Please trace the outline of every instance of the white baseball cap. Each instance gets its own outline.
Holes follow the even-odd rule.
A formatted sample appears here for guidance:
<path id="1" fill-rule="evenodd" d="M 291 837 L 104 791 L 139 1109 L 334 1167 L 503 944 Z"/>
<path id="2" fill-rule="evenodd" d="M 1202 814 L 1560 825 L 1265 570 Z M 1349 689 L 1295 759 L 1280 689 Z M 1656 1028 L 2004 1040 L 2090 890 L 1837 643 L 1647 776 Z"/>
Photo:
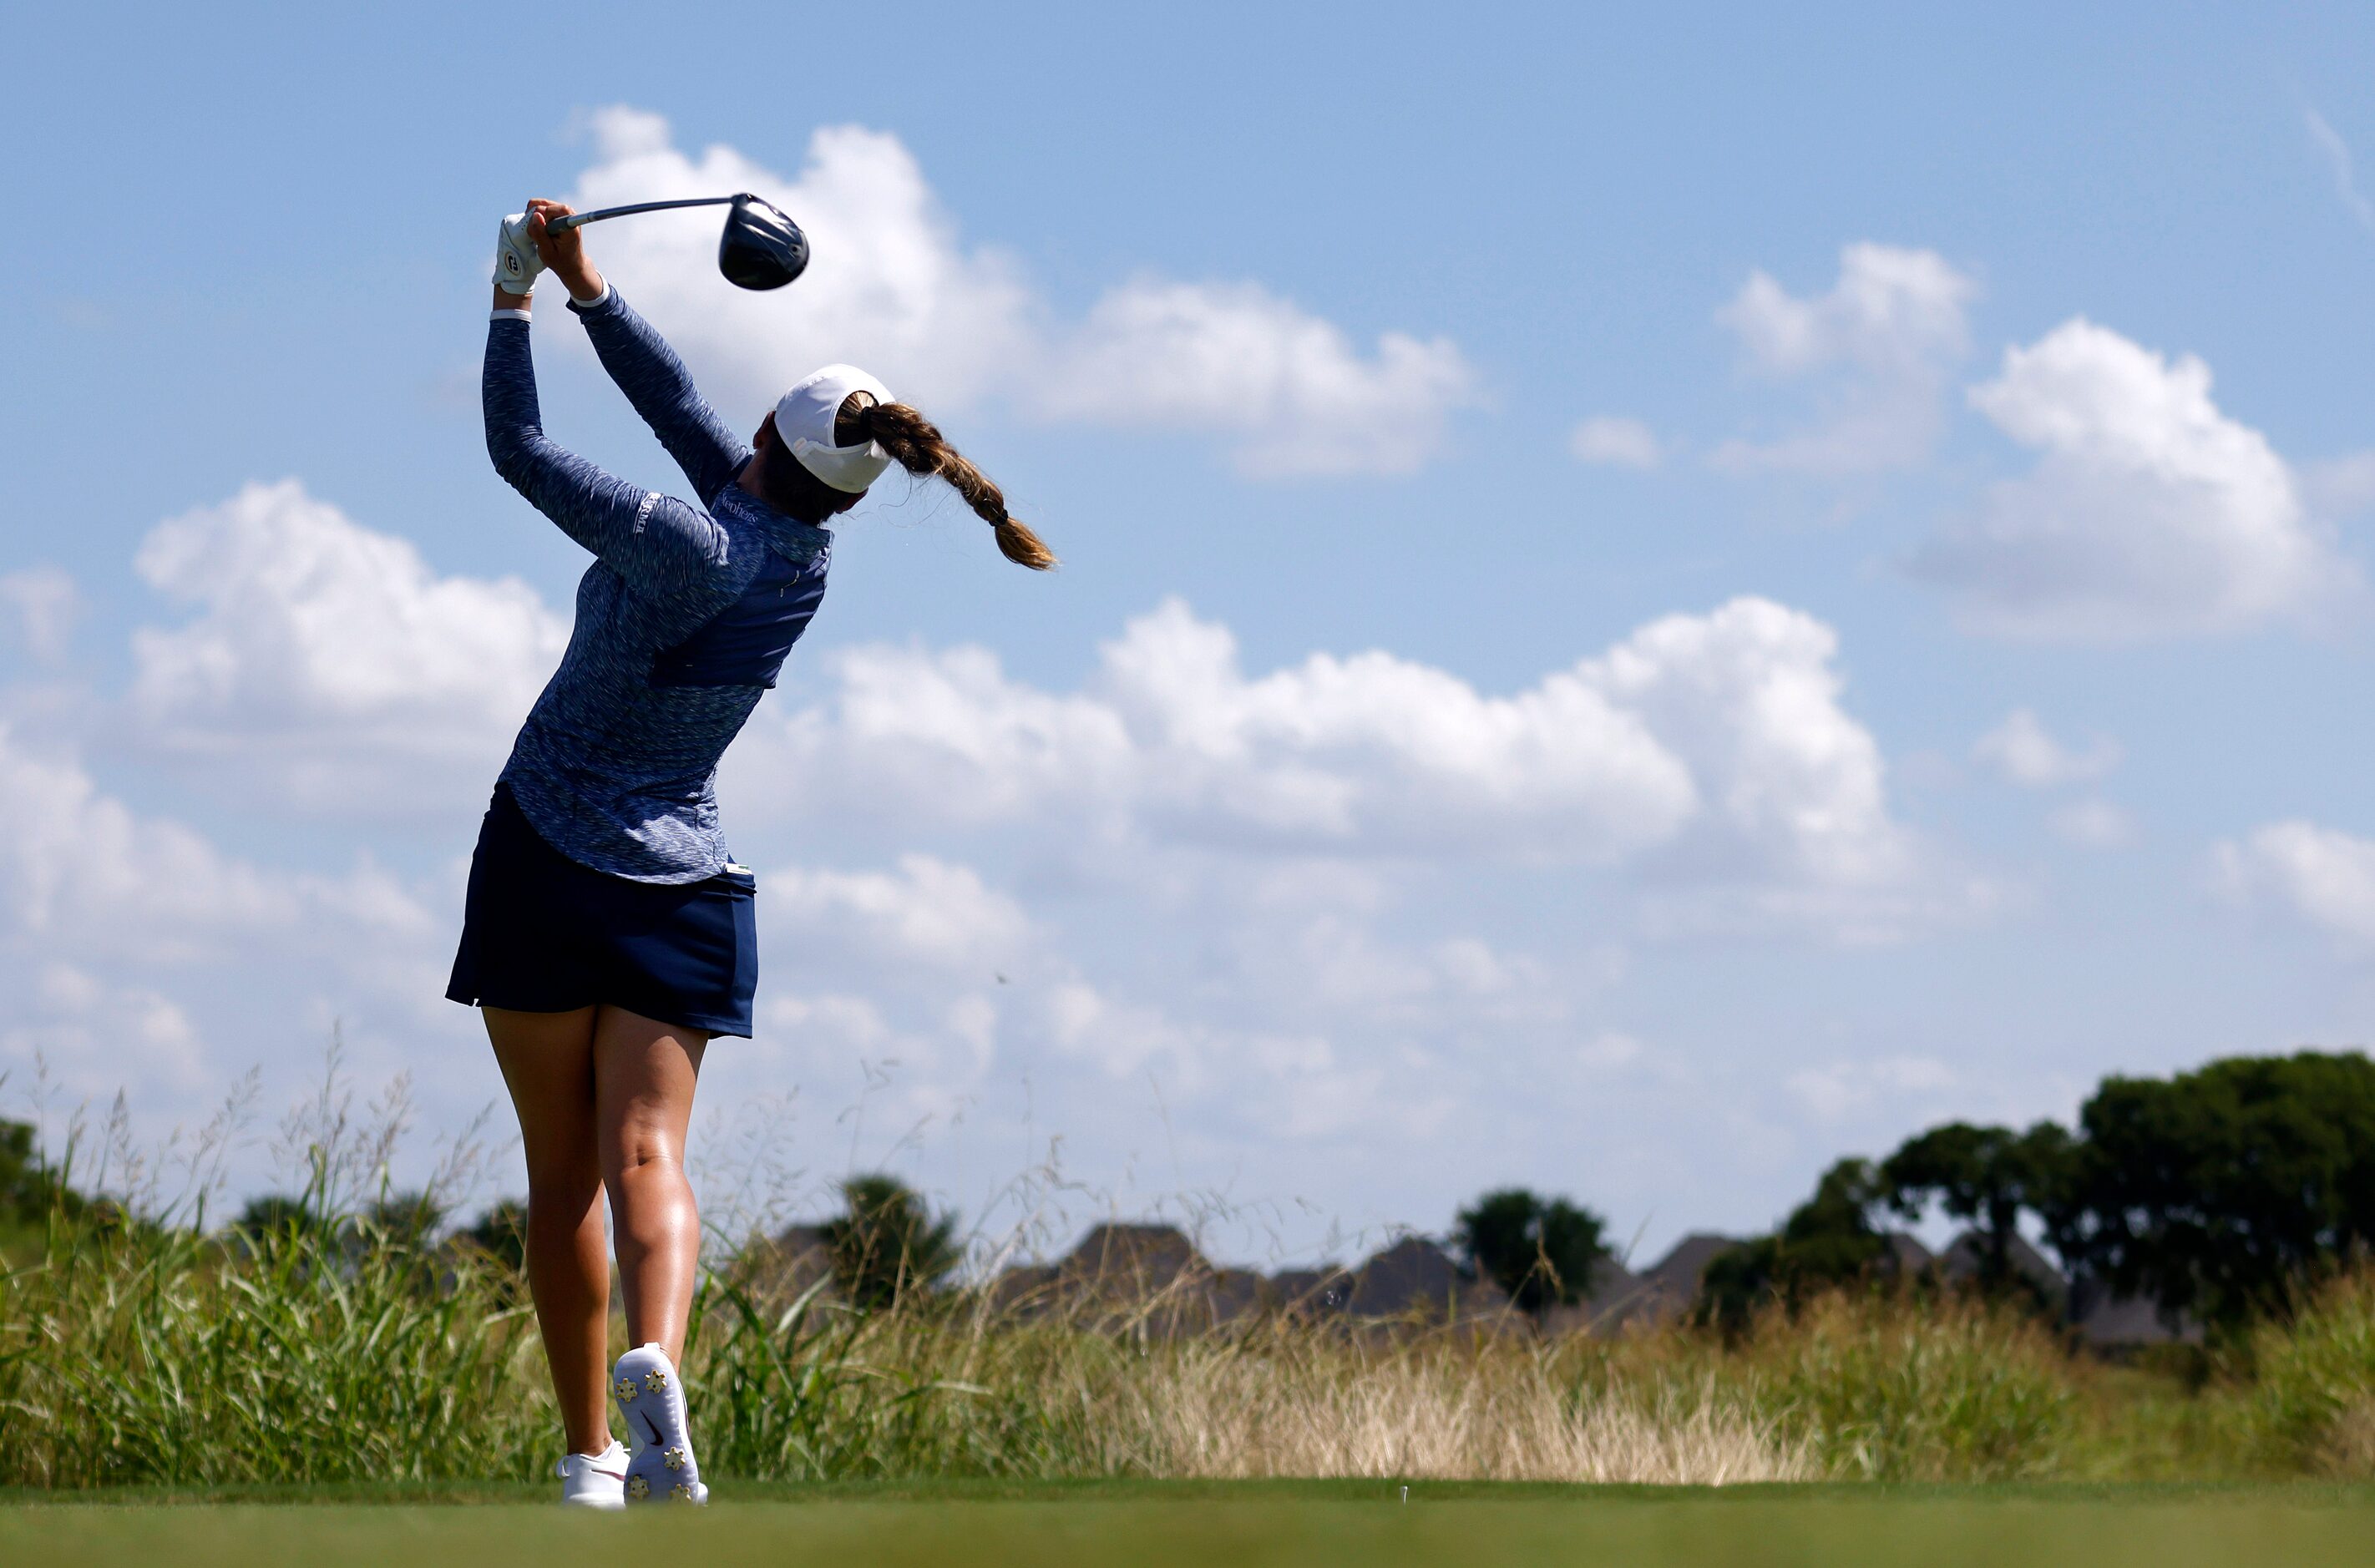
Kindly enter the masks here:
<path id="1" fill-rule="evenodd" d="M 819 369 L 796 383 L 779 399 L 774 411 L 776 431 L 803 466 L 829 487 L 848 493 L 863 493 L 892 462 L 890 455 L 873 440 L 847 446 L 833 445 L 834 426 L 840 407 L 851 394 L 864 391 L 884 405 L 894 400 L 887 386 L 870 374 L 849 365 L 836 364 Z"/>

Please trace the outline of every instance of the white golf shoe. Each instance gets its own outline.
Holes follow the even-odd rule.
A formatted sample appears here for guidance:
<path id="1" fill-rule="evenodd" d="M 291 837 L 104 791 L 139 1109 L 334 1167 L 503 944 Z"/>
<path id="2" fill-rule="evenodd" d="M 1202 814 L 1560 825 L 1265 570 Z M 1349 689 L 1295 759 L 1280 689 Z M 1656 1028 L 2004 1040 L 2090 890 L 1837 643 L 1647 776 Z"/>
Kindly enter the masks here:
<path id="1" fill-rule="evenodd" d="M 573 1453 L 561 1458 L 555 1470 L 562 1484 L 562 1505 L 616 1511 L 625 1506 L 624 1488 L 629 1455 L 624 1446 L 615 1441 L 597 1456 Z"/>
<path id="2" fill-rule="evenodd" d="M 626 1420 L 630 1436 L 623 1490 L 628 1503 L 673 1502 L 704 1504 L 709 1491 L 700 1480 L 687 1423 L 683 1389 L 677 1370 L 658 1344 L 645 1344 L 625 1353 L 613 1367 L 610 1390 Z"/>

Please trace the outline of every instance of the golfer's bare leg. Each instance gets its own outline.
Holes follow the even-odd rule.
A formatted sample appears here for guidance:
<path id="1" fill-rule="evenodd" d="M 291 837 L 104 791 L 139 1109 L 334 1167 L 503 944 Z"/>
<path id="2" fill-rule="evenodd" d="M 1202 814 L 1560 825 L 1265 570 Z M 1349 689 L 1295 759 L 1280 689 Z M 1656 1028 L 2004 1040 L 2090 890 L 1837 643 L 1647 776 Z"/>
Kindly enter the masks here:
<path id="1" fill-rule="evenodd" d="M 607 1396 L 609 1269 L 601 1217 L 602 1170 L 597 1152 L 594 1059 L 595 1008 L 541 1014 L 487 1008 L 481 1013 L 519 1119 L 528 1173 L 527 1270 L 537 1315 L 571 1452 L 599 1455 L 610 1444 Z"/>
<path id="2" fill-rule="evenodd" d="M 700 1230 L 694 1197 L 683 1165 L 687 1130 L 707 1032 L 662 1023 L 613 1006 L 600 1006 L 595 1026 L 595 1070 L 597 1141 L 603 1178 L 608 1186 L 631 1345 L 659 1343 L 673 1360 L 680 1360 L 698 1262 Z"/>

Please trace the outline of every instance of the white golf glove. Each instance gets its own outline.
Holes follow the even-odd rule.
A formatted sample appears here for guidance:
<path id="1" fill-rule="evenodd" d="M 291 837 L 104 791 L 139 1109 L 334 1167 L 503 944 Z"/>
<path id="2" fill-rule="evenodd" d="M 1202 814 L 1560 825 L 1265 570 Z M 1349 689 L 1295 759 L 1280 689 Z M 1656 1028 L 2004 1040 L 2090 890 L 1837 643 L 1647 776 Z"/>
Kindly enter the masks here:
<path id="1" fill-rule="evenodd" d="M 544 266 L 528 227 L 528 217 L 524 213 L 503 218 L 500 228 L 493 282 L 506 292 L 524 297 L 529 295 Z"/>

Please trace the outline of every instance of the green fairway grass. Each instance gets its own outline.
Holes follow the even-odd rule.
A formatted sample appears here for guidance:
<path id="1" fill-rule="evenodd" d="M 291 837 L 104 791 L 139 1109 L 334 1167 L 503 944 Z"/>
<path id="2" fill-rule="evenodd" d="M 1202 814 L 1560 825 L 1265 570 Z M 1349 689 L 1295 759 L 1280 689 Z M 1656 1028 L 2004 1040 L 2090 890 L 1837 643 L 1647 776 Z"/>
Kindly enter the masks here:
<path id="1" fill-rule="evenodd" d="M 703 1564 L 856 1563 L 876 1568 L 1072 1564 L 1226 1565 L 1560 1562 L 1643 1566 L 1920 1564 L 1924 1568 L 2082 1563 L 2091 1568 L 2178 1568 L 2210 1563 L 2358 1564 L 2375 1557 L 2375 1493 L 2360 1488 L 1880 1488 L 1591 1489 L 1413 1483 L 1407 1504 L 1393 1482 L 1230 1485 L 1110 1484 L 1062 1487 L 738 1488 L 706 1512 L 650 1509 L 621 1517 L 565 1515 L 537 1491 L 438 1494 L 439 1502 L 357 1501 L 354 1491 L 278 1495 L 323 1500 L 313 1506 L 103 1493 L 0 1506 L 0 1535 L 11 1562 L 62 1565 L 162 1562 L 183 1568 L 286 1562 L 452 1565 L 499 1561 L 508 1568 L 641 1560 L 659 1554 Z"/>

